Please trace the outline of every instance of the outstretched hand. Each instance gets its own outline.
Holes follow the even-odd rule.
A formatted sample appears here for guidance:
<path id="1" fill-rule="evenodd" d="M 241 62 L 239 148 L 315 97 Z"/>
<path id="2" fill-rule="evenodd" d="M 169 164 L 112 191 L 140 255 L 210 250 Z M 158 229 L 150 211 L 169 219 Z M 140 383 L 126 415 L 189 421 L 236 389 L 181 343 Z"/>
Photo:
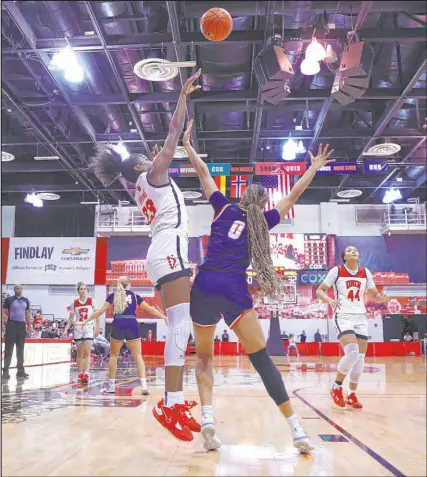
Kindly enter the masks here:
<path id="1" fill-rule="evenodd" d="M 195 86 L 191 83 L 195 82 L 200 76 L 201 74 L 201 69 L 199 69 L 196 73 L 191 76 L 185 83 L 182 89 L 182 93 L 185 95 L 191 94 L 193 92 L 199 89 L 202 89 L 200 85 Z"/>
<path id="2" fill-rule="evenodd" d="M 194 121 L 192 118 L 188 123 L 187 126 L 187 128 L 184 134 L 183 139 L 183 143 L 185 147 L 189 146 L 190 144 L 191 133 Z"/>
<path id="3" fill-rule="evenodd" d="M 318 153 L 316 157 L 314 157 L 312 153 L 309 151 L 310 161 L 311 159 L 311 165 L 317 170 L 318 170 L 326 165 L 330 163 L 335 162 L 335 160 L 328 160 L 331 155 L 334 151 L 332 148 L 330 151 L 328 151 L 329 145 L 328 143 L 323 151 L 322 148 L 322 144 L 319 145 Z"/>
<path id="4" fill-rule="evenodd" d="M 155 144 L 151 152 L 152 152 L 152 154 L 153 158 L 157 156 L 161 151 L 161 148 L 156 144 Z"/>

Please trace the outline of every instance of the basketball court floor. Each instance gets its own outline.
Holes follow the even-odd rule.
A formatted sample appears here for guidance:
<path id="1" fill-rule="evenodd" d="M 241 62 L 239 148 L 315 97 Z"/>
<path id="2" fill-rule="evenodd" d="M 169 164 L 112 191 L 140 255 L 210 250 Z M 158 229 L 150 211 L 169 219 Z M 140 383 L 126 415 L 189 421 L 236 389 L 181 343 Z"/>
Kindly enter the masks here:
<path id="1" fill-rule="evenodd" d="M 368 358 L 360 389 L 359 398 L 364 406 L 363 410 L 333 408 L 328 390 L 333 382 L 338 358 L 299 358 L 275 358 L 286 384 L 294 406 L 315 446 L 312 455 L 299 455 L 293 447 L 289 430 L 272 400 L 268 396 L 247 357 L 215 357 L 214 413 L 218 431 L 223 443 L 220 451 L 207 453 L 202 446 L 202 438 L 196 434 L 193 443 L 183 443 L 174 439 L 152 418 L 151 409 L 164 391 L 164 371 L 162 358 L 146 358 L 147 373 L 152 395 L 146 397 L 140 396 L 132 360 L 121 361 L 116 395 L 101 395 L 101 389 L 107 378 L 108 363 L 93 365 L 91 382 L 86 393 L 71 383 L 76 374 L 74 365 L 58 365 L 29 368 L 30 380 L 18 383 L 13 372 L 10 381 L 2 386 L 2 476 L 283 476 L 300 475 L 323 476 L 426 476 L 426 363 L 422 357 Z M 187 361 L 185 380 L 186 399 L 198 400 L 193 357 Z M 200 419 L 199 405 L 193 414 Z"/>

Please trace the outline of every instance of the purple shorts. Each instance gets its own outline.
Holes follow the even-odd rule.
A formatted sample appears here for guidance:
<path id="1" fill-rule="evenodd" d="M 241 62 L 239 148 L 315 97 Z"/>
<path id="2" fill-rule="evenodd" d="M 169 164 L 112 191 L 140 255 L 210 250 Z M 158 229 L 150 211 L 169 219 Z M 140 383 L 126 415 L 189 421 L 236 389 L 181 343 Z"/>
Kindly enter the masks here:
<path id="1" fill-rule="evenodd" d="M 194 324 L 203 327 L 215 326 L 220 320 L 222 315 L 227 325 L 231 328 L 235 325 L 245 310 L 252 309 L 253 305 L 252 297 L 249 292 L 246 275 L 234 273 L 207 271 L 202 270 L 196 275 L 191 292 L 191 302 L 190 311 L 192 318 Z"/>
<path id="2" fill-rule="evenodd" d="M 112 324 L 112 329 L 111 338 L 116 341 L 121 341 L 125 340 L 128 341 L 137 340 L 141 338 L 139 325 L 135 317 L 114 317 Z"/>

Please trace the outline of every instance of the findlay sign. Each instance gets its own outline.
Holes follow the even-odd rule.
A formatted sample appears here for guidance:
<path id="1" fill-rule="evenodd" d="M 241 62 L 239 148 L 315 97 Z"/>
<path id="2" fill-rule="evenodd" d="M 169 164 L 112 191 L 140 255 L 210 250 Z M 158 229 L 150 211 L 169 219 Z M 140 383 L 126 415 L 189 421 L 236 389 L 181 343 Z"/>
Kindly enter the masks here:
<path id="1" fill-rule="evenodd" d="M 13 283 L 47 285 L 55 284 L 62 285 L 70 285 L 82 281 L 88 284 L 93 284 L 94 280 L 96 249 L 96 238 L 79 238 L 11 238 L 10 242 L 6 282 L 10 284 Z"/>

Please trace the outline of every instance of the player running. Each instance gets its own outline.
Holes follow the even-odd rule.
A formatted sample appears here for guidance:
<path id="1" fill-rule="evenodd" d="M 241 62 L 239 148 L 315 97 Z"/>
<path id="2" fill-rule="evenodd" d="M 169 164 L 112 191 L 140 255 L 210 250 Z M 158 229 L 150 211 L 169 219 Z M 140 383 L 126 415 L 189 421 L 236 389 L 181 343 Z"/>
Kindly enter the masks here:
<path id="1" fill-rule="evenodd" d="M 91 352 L 92 344 L 94 339 L 95 331 L 93 322 L 81 326 L 89 316 L 93 314 L 97 307 L 94 299 L 88 295 L 88 287 L 82 282 L 77 283 L 77 291 L 80 297 L 75 299 L 71 305 L 71 311 L 66 325 L 63 332 L 63 337 L 68 337 L 68 330 L 74 323 L 74 341 L 76 345 L 77 357 L 78 383 L 82 385 L 87 386 L 89 382 L 89 373 L 91 357 Z M 96 329 L 99 330 L 99 318 L 96 321 Z"/>
<path id="2" fill-rule="evenodd" d="M 249 292 L 246 276 L 246 271 L 251 261 L 257 275 L 257 279 L 266 295 L 275 300 L 282 299 L 283 287 L 279 276 L 275 273 L 269 249 L 269 231 L 283 219 L 312 180 L 317 170 L 332 161 L 328 160 L 333 151 L 328 152 L 328 145 L 323 152 L 321 145 L 316 159 L 310 154 L 312 165 L 293 188 L 290 194 L 282 199 L 275 208 L 267 212 L 263 210 L 268 198 L 267 192 L 261 185 L 252 185 L 247 188 L 239 204 L 231 204 L 224 195 L 219 192 L 206 166 L 189 143 L 193 121 L 190 122 L 184 136 L 184 144 L 191 162 L 199 177 L 206 195 L 214 209 L 215 215 L 211 228 L 210 242 L 207 255 L 195 279 L 191 294 L 191 313 L 194 325 L 197 356 L 196 375 L 202 407 L 202 434 L 205 440 L 204 447 L 209 450 L 216 450 L 221 444 L 215 428 L 212 410 L 213 372 L 213 344 L 216 325 L 223 316 L 228 326 L 234 331 L 245 348 L 252 364 L 262 379 L 267 391 L 279 408 L 291 428 L 294 445 L 302 452 L 308 452 L 312 447 L 292 407 L 280 373 L 267 353 L 264 335 L 253 308 L 252 298 Z"/>
<path id="3" fill-rule="evenodd" d="M 150 225 L 152 236 L 152 241 L 146 257 L 146 270 L 152 282 L 160 292 L 169 323 L 165 348 L 165 397 L 153 409 L 153 414 L 160 424 L 180 440 L 189 441 L 193 440 L 192 432 L 200 432 L 200 426 L 191 415 L 190 410 L 197 403 L 184 401 L 183 381 L 185 353 L 191 329 L 190 306 L 190 278 L 192 274 L 188 259 L 188 218 L 182 193 L 168 173 L 179 139 L 184 127 L 186 98 L 190 93 L 202 87 L 192 85 L 200 76 L 202 70 L 198 70 L 183 86 L 164 146 L 159 152 L 156 147 L 156 154 L 152 162 L 140 154 L 132 154 L 125 162 L 111 147 L 99 146 L 97 154 L 92 163 L 97 176 L 106 186 L 112 183 L 120 174 L 131 183 L 136 183 L 135 201 Z"/>
<path id="4" fill-rule="evenodd" d="M 364 367 L 364 361 L 367 348 L 368 336 L 368 325 L 364 300 L 366 290 L 376 303 L 384 303 L 389 300 L 385 293 L 380 294 L 375 285 L 370 271 L 366 268 L 359 266 L 359 250 L 353 246 L 348 246 L 342 253 L 342 258 L 344 265 L 333 267 L 317 290 L 317 297 L 332 307 L 335 313 L 335 325 L 339 340 L 344 351 L 344 355 L 339 362 L 338 369 L 335 382 L 330 392 L 334 403 L 340 407 L 350 406 L 359 410 L 362 406 L 355 393 Z M 344 379 L 349 372 L 349 392 L 344 400 L 342 386 Z M 334 299 L 328 296 L 328 289 L 334 287 Z"/>

